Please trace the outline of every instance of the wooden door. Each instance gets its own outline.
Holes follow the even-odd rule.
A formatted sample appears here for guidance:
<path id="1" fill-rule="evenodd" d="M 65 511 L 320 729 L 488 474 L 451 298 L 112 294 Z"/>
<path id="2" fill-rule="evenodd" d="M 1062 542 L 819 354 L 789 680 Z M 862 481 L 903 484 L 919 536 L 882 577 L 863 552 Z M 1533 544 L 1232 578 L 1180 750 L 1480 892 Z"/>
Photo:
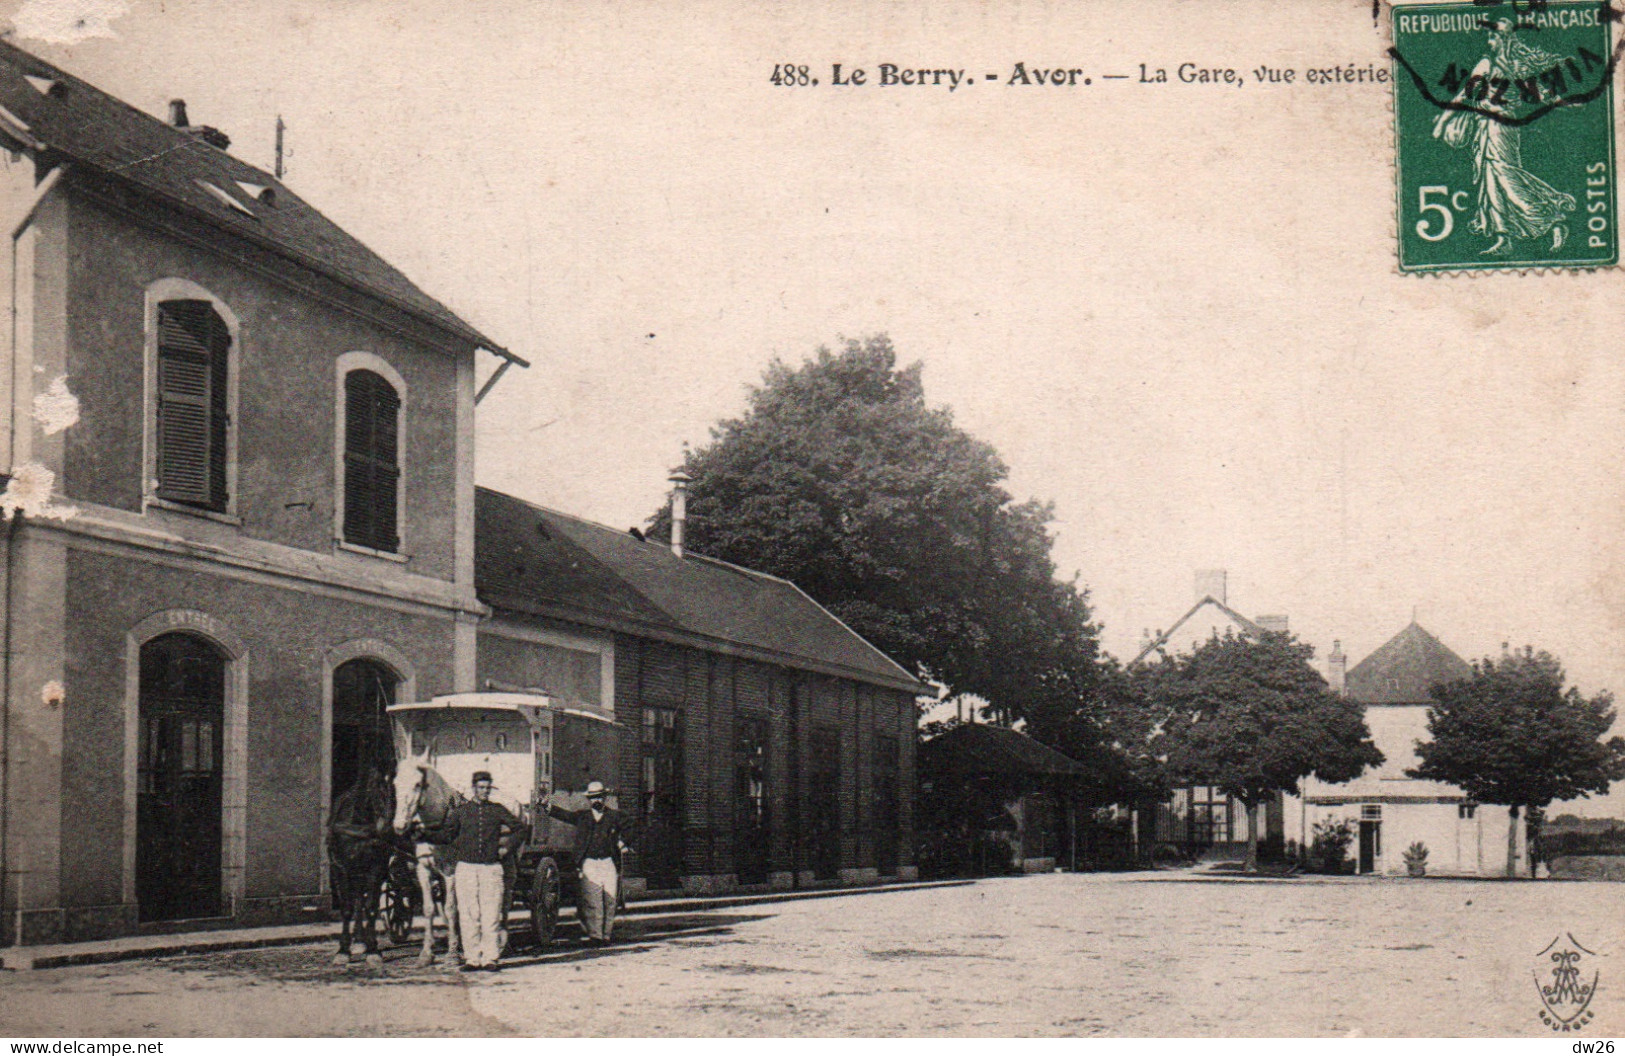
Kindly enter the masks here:
<path id="1" fill-rule="evenodd" d="M 736 718 L 734 764 L 734 853 L 737 883 L 757 885 L 767 883 L 771 838 L 767 788 L 768 774 L 769 728 L 766 718 L 742 714 Z"/>
<path id="2" fill-rule="evenodd" d="M 1362 874 L 1373 872 L 1380 857 L 1380 821 L 1361 820 L 1359 832 L 1358 872 Z"/>
<path id="3" fill-rule="evenodd" d="M 213 917 L 222 914 L 222 747 L 225 659 L 210 643 L 190 634 L 171 632 L 143 645 L 140 658 L 136 881 L 140 920 L 149 921 Z"/>
<path id="4" fill-rule="evenodd" d="M 682 823 L 680 712 L 668 707 L 643 707 L 642 712 L 641 737 L 641 780 L 640 799 L 642 826 L 637 849 L 642 870 L 649 889 L 670 889 L 679 887 L 683 856 Z"/>
<path id="5" fill-rule="evenodd" d="M 881 876 L 896 876 L 898 867 L 897 851 L 899 818 L 898 800 L 899 740 L 894 736 L 877 735 L 874 739 L 874 802 L 872 816 L 874 820 L 874 844 L 877 873 Z"/>
<path id="6" fill-rule="evenodd" d="M 839 731 L 832 727 L 816 727 L 810 737 L 811 759 L 809 769 L 810 787 L 806 798 L 810 812 L 804 831 L 810 835 L 810 859 L 815 880 L 835 880 L 839 874 L 841 834 L 840 786 L 841 776 Z"/>

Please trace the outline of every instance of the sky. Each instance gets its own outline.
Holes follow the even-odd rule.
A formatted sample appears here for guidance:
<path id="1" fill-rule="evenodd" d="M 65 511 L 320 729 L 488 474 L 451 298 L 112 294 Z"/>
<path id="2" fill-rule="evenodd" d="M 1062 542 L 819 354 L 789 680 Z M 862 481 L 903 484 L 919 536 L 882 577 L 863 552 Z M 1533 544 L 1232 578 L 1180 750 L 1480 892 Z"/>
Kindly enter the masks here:
<path id="1" fill-rule="evenodd" d="M 1053 500 L 1056 563 L 1088 588 L 1108 651 L 1130 658 L 1143 631 L 1169 627 L 1192 603 L 1196 569 L 1228 569 L 1230 603 L 1247 616 L 1282 613 L 1322 657 L 1337 640 L 1354 664 L 1414 619 L 1468 660 L 1528 643 L 1558 655 L 1583 692 L 1625 689 L 1624 293 L 1620 272 L 1401 276 L 1395 265 L 1394 138 L 1386 84 L 1307 84 L 1308 68 L 1384 66 L 1387 31 L 1365 0 L 1224 2 L 686 4 L 383 0 L 0 0 L 16 42 L 155 116 L 183 97 L 193 121 L 225 129 L 239 158 L 269 168 L 277 116 L 287 122 L 287 184 L 473 324 L 533 364 L 508 373 L 479 408 L 479 482 L 618 528 L 642 523 L 662 503 L 668 471 L 722 419 L 739 414 L 767 364 L 868 334 L 889 333 L 903 362 L 921 361 L 928 398 L 1002 453 L 1014 496 Z M 881 63 L 999 75 L 967 86 L 878 85 Z M 1008 85 L 1016 64 L 1083 69 L 1091 85 Z M 1242 73 L 1244 84 L 1180 83 L 1182 64 Z M 772 85 L 778 64 L 806 65 L 819 86 Z M 1294 85 L 1261 85 L 1250 72 L 1262 64 L 1299 70 Z M 868 71 L 865 87 L 831 86 L 833 63 Z M 1140 65 L 1169 71 L 1170 84 L 1141 84 Z"/>

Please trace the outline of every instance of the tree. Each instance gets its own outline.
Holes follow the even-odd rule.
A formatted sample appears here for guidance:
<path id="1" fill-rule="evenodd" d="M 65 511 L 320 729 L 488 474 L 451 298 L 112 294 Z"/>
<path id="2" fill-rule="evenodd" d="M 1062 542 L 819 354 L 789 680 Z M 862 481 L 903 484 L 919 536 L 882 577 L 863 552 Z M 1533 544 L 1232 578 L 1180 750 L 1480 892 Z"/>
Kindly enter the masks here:
<path id="1" fill-rule="evenodd" d="M 1098 638 L 1084 590 L 1056 579 L 1047 503 L 1015 501 L 1002 485 L 1009 472 L 992 447 L 956 427 L 949 409 L 927 405 L 918 363 L 898 370 L 890 339 L 879 336 L 827 350 L 794 368 L 776 360 L 749 394 L 746 413 L 714 427 L 710 444 L 687 455 L 682 469 L 691 477 L 684 544 L 696 552 L 787 578 L 904 667 L 957 693 L 977 694 L 1004 720 L 1070 715 L 1094 685 Z M 650 518 L 649 536 L 670 537 L 670 504 Z"/>
<path id="2" fill-rule="evenodd" d="M 1462 789 L 1471 799 L 1509 807 L 1507 876 L 1515 876 L 1516 830 L 1521 809 L 1542 809 L 1553 801 L 1607 793 L 1611 782 L 1625 778 L 1625 737 L 1603 739 L 1615 721 L 1612 695 L 1604 691 L 1587 700 L 1575 687 L 1564 689 L 1565 675 L 1558 659 L 1527 646 L 1523 651 L 1504 654 L 1499 661 L 1488 658 L 1475 662 L 1471 676 L 1433 687 L 1427 723 L 1430 740 L 1416 744 L 1420 763 L 1407 776 L 1446 782 Z"/>
<path id="3" fill-rule="evenodd" d="M 1076 700 L 1070 709 L 1057 707 L 1029 721 L 1027 732 L 1086 766 L 1091 776 L 1087 789 L 1100 802 L 1131 803 L 1165 798 L 1170 790 L 1165 762 L 1157 753 L 1156 737 L 1166 710 L 1151 701 L 1150 669 L 1142 666 L 1125 669 L 1114 657 L 1103 656 L 1095 669 L 1093 689 L 1086 698 Z"/>
<path id="4" fill-rule="evenodd" d="M 1170 777 L 1183 784 L 1212 785 L 1246 805 L 1249 824 L 1247 870 L 1257 869 L 1260 806 L 1277 793 L 1298 791 L 1301 780 L 1311 775 L 1332 784 L 1352 780 L 1368 767 L 1380 766 L 1384 757 L 1371 740 L 1361 705 L 1333 693 L 1310 663 L 1314 649 L 1286 634 L 1268 633 L 1255 637 L 1228 635 L 1205 642 L 1194 651 L 1143 668 L 1145 698 L 1165 715 L 1155 741 Z"/>

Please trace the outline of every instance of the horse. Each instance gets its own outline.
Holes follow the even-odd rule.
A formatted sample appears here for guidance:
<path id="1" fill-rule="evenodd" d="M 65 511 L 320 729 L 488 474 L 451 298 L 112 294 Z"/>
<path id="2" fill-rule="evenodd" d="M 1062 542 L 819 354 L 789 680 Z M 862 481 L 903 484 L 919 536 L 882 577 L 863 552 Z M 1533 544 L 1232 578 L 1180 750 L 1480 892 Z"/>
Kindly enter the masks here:
<path id="1" fill-rule="evenodd" d="M 328 822 L 327 843 L 331 885 L 335 908 L 340 912 L 342 924 L 339 949 L 333 960 L 334 967 L 350 964 L 353 933 L 364 941 L 366 966 L 375 969 L 382 968 L 382 958 L 377 947 L 376 920 L 382 888 L 387 878 L 390 862 L 399 845 L 390 824 L 394 810 L 394 788 L 371 766 L 365 768 L 354 785 L 334 801 Z"/>
<path id="2" fill-rule="evenodd" d="M 405 751 L 397 764 L 393 785 L 396 807 L 393 818 L 393 832 L 404 837 L 416 824 L 432 829 L 442 824 L 450 810 L 463 799 L 431 765 L 432 746 L 420 755 Z M 457 920 L 457 905 L 451 870 L 438 861 L 433 844 L 418 841 L 413 848 L 425 919 L 423 942 L 417 963 L 424 968 L 434 962 L 433 940 L 434 920 L 437 913 L 445 920 L 447 932 L 447 956 L 453 963 L 461 959 L 460 932 Z M 441 898 L 435 899 L 435 879 L 440 880 Z"/>

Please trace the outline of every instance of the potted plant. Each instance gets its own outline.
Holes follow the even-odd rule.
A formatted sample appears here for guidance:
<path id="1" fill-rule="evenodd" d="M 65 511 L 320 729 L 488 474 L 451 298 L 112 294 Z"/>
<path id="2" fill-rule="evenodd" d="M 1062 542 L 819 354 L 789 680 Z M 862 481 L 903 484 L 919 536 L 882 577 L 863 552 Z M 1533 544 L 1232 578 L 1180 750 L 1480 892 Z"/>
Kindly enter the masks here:
<path id="1" fill-rule="evenodd" d="M 1422 877 L 1426 875 L 1426 863 L 1428 855 L 1428 851 L 1425 845 L 1419 841 L 1410 845 L 1402 855 L 1408 874 L 1412 877 Z"/>

